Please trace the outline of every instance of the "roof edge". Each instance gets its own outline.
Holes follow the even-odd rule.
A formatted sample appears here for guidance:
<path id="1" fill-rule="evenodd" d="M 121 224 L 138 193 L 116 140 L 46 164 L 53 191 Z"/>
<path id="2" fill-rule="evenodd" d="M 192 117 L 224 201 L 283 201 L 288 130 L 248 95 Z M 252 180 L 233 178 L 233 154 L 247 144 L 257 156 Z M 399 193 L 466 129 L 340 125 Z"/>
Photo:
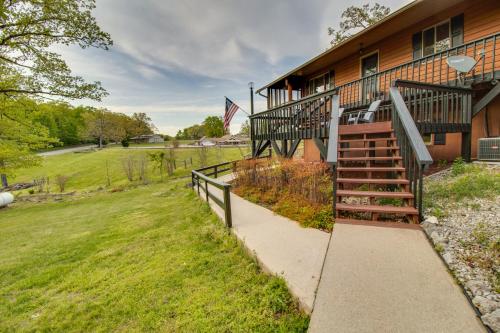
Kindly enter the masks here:
<path id="1" fill-rule="evenodd" d="M 406 11 L 412 8 L 416 5 L 424 1 L 425 0 L 413 0 L 413 1 L 405 5 L 382 19 L 374 24 L 364 29 L 353 35 L 344 41 L 322 52 L 316 56 L 310 59 L 301 65 L 294 68 L 285 74 L 276 79 L 264 86 L 256 90 L 255 93 L 258 94 L 265 89 L 292 75 L 296 72 L 317 60 L 320 58 L 337 50 L 343 46 L 353 41 L 369 31 L 374 29 L 397 16 Z"/>

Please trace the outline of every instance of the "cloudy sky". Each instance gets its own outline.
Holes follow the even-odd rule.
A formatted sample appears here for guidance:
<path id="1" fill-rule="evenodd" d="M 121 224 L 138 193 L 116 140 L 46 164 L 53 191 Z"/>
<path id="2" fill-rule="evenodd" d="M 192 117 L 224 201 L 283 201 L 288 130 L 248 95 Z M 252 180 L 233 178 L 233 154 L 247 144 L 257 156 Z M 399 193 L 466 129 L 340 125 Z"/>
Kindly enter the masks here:
<path id="1" fill-rule="evenodd" d="M 107 52 L 100 50 L 82 50 L 71 47 L 63 49 L 63 55 L 75 73 L 93 81 L 98 79 L 111 94 L 100 103 L 85 101 L 75 102 L 106 107 L 113 111 L 126 113 L 145 112 L 152 118 L 160 133 L 175 134 L 177 130 L 201 122 L 208 115 L 223 115 L 225 95 L 245 109 L 249 110 L 248 82 L 252 81 L 259 87 L 326 49 L 329 45 L 328 26 L 337 26 L 343 9 L 351 5 L 361 5 L 367 0 L 276 0 L 272 1 L 262 0 L 98 0 L 95 15 L 101 28 L 110 33 L 114 41 L 113 49 Z M 409 2 L 408 0 L 377 0 L 382 4 L 394 10 Z M 231 131 L 236 133 L 247 115 L 240 112 L 233 120 Z M 264 110 L 265 100 L 256 95 L 256 110 Z"/>

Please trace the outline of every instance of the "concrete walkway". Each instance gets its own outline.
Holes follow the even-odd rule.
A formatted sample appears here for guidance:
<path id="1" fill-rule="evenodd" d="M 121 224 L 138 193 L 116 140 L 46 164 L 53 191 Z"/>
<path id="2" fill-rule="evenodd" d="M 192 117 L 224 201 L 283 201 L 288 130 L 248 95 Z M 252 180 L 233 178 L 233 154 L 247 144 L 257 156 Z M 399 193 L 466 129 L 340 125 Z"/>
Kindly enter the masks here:
<path id="1" fill-rule="evenodd" d="M 459 286 L 454 281 L 441 260 L 431 247 L 423 232 L 419 230 L 340 224 L 336 224 L 326 259 L 310 324 L 309 332 L 452 332 L 485 332 L 484 326 L 480 322 Z"/>
<path id="2" fill-rule="evenodd" d="M 265 271 L 281 276 L 285 279 L 292 294 L 298 299 L 303 310 L 310 314 L 312 309 L 330 234 L 314 229 L 301 227 L 298 223 L 275 214 L 271 211 L 247 201 L 232 193 L 231 202 L 233 229 L 234 234 L 241 240 L 246 248 L 254 254 Z M 219 206 L 209 200 L 210 205 L 219 217 L 224 218 L 224 212 Z M 209 186 L 209 191 L 222 200 L 222 192 L 214 187 Z M 219 180 L 228 181 L 231 176 L 219 177 Z M 200 189 L 201 197 L 204 198 L 204 193 Z"/>
<path id="3" fill-rule="evenodd" d="M 284 277 L 292 293 L 298 298 L 303 309 L 312 313 L 309 332 L 424 332 L 428 333 L 439 332 L 486 332 L 473 309 L 426 238 L 422 230 L 359 225 L 336 224 L 328 247 L 329 234 L 318 230 L 302 228 L 295 222 L 275 214 L 269 210 L 249 202 L 231 193 L 231 204 L 233 219 L 233 232 L 257 258 L 265 270 Z M 224 211 L 211 201 L 211 208 L 223 219 Z M 222 200 L 221 191 L 209 185 L 209 191 Z M 231 180 L 231 174 L 218 179 L 224 181 Z"/>

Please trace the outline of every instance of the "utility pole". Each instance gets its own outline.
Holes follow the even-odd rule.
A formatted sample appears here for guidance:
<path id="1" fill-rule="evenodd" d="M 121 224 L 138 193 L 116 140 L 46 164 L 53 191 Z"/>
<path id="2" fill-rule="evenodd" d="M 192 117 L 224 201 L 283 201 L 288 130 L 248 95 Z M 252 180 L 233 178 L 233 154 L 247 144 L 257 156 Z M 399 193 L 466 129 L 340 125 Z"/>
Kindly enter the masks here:
<path id="1" fill-rule="evenodd" d="M 254 113 L 254 93 L 253 91 L 254 87 L 254 83 L 250 81 L 248 85 L 250 89 L 250 107 L 251 115 L 255 114 Z M 251 147 L 252 157 L 255 157 L 255 142 L 253 139 L 254 135 L 253 130 L 253 122 L 251 118 L 250 121 L 250 131 Z"/>

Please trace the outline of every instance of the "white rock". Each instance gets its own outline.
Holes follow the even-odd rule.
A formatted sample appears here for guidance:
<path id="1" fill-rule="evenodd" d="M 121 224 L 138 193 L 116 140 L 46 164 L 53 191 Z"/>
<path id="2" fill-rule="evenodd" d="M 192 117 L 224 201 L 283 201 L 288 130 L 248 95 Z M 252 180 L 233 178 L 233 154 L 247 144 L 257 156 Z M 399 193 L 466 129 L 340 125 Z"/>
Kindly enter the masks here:
<path id="1" fill-rule="evenodd" d="M 453 255 L 449 252 L 445 252 L 447 253 L 444 253 L 442 257 L 443 257 L 444 261 L 449 265 L 453 263 L 454 261 Z"/>
<path id="2" fill-rule="evenodd" d="M 476 280 L 470 280 L 472 281 L 468 281 L 465 285 L 465 287 L 471 291 L 473 295 L 477 295 L 480 293 L 482 294 L 483 291 L 488 289 L 488 288 L 484 283 L 484 282 Z"/>
<path id="3" fill-rule="evenodd" d="M 496 302 L 485 297 L 481 296 L 475 296 L 472 301 L 475 306 L 479 309 L 482 314 L 487 314 L 496 310 L 500 308 L 500 305 Z"/>
<path id="4" fill-rule="evenodd" d="M 425 223 L 433 224 L 435 225 L 439 223 L 437 218 L 434 216 L 429 216 L 429 218 L 428 216 L 424 222 Z"/>
<path id="5" fill-rule="evenodd" d="M 500 309 L 497 309 L 497 310 L 481 317 L 482 321 L 488 326 L 495 332 L 500 332 Z"/>

